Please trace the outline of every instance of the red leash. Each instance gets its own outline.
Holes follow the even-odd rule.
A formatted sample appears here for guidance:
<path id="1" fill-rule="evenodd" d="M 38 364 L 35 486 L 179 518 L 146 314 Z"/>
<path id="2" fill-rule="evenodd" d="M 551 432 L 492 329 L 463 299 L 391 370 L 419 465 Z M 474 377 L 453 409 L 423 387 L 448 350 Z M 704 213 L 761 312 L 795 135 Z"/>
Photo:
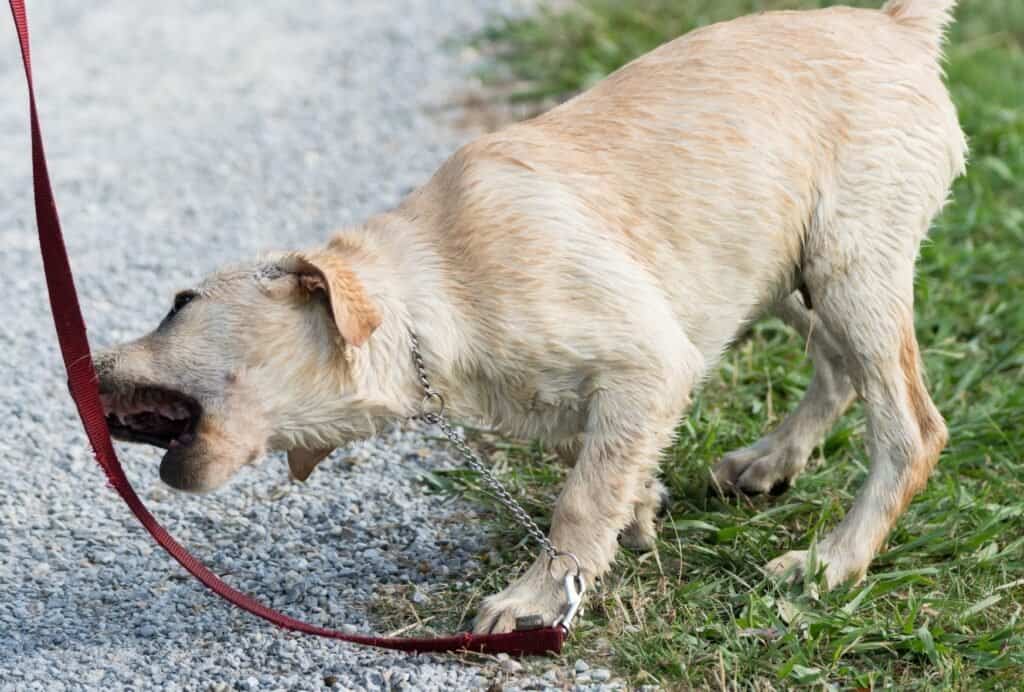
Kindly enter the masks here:
<path id="1" fill-rule="evenodd" d="M 96 458 L 112 485 L 153 538 L 188 571 L 210 589 L 229 602 L 280 627 L 305 633 L 370 646 L 414 652 L 472 651 L 481 653 L 518 655 L 560 653 L 567 632 L 560 626 L 494 635 L 476 635 L 469 633 L 432 639 L 392 638 L 349 634 L 309 624 L 277 612 L 229 586 L 184 549 L 155 519 L 139 499 L 126 477 L 114 451 L 100 399 L 84 322 L 81 314 L 61 231 L 56 205 L 49 179 L 38 118 L 32 79 L 27 18 L 23 0 L 9 0 L 18 34 L 28 87 L 30 112 L 35 206 L 40 245 L 53 316 L 72 395 Z"/>

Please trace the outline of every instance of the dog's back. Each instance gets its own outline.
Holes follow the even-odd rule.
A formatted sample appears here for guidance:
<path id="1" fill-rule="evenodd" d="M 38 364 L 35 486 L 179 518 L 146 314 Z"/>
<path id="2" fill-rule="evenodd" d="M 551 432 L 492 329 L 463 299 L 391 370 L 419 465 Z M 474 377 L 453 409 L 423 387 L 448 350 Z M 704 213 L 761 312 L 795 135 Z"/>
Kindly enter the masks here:
<path id="1" fill-rule="evenodd" d="M 838 7 L 819 11 L 763 13 L 709 26 L 677 39 L 628 64 L 585 93 L 539 117 L 477 140 L 453 157 L 434 181 L 447 203 L 460 202 L 444 231 L 450 244 L 453 235 L 467 235 L 458 252 L 474 251 L 481 277 L 515 272 L 507 258 L 523 255 L 547 265 L 549 277 L 533 299 L 549 300 L 559 276 L 578 272 L 567 265 L 587 264 L 596 274 L 621 272 L 623 255 L 670 296 L 676 316 L 705 355 L 718 354 L 742 322 L 793 289 L 810 253 L 833 254 L 846 240 L 832 231 L 836 214 L 872 215 L 874 229 L 899 228 L 900 242 L 916 246 L 964 164 L 965 142 L 940 74 L 940 43 L 953 0 L 893 0 L 881 11 Z M 636 306 L 610 300 L 602 308 L 630 313 Z M 722 296 L 720 302 L 695 304 L 688 296 Z M 916 214 L 914 223 L 897 215 Z"/>

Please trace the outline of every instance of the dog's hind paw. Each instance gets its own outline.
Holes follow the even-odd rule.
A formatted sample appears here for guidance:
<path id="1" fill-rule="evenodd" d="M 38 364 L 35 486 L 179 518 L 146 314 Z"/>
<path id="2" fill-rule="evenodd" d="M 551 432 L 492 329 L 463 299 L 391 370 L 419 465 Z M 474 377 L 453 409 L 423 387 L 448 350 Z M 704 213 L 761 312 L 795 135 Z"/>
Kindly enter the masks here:
<path id="1" fill-rule="evenodd" d="M 831 555 L 819 546 L 813 559 L 811 551 L 804 550 L 790 551 L 768 562 L 763 569 L 768 576 L 782 583 L 797 584 L 803 581 L 808 571 L 812 570 L 817 574 L 819 569 L 823 571 L 825 589 L 830 590 L 843 583 L 850 581 L 859 581 L 865 574 L 867 565 L 854 564 L 851 560 Z"/>
<path id="2" fill-rule="evenodd" d="M 768 562 L 763 569 L 768 576 L 782 583 L 797 583 L 803 580 L 805 572 L 808 566 L 808 551 L 790 551 Z"/>

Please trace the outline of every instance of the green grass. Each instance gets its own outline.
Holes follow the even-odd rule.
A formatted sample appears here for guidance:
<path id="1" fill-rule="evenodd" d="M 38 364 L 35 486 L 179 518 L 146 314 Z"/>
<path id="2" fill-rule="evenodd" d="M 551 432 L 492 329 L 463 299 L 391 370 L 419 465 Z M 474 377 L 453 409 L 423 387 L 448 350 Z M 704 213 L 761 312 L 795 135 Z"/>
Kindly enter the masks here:
<path id="1" fill-rule="evenodd" d="M 760 322 L 730 353 L 699 394 L 661 468 L 675 497 L 656 552 L 640 557 L 625 553 L 589 600 L 586 616 L 571 640 L 566 657 L 603 661 L 636 684 L 655 683 L 671 688 L 781 688 L 786 687 L 1024 689 L 1024 229 L 1024 3 L 1019 0 L 961 0 L 947 53 L 949 82 L 971 144 L 971 165 L 923 250 L 918 266 L 917 327 L 933 397 L 948 421 L 952 440 L 926 490 L 912 503 L 862 585 L 840 588 L 815 600 L 800 589 L 780 589 L 762 576 L 758 566 L 788 549 L 804 547 L 841 518 L 866 473 L 863 418 L 856 407 L 819 448 L 815 461 L 784 497 L 761 500 L 725 502 L 706 496 L 708 469 L 726 451 L 752 443 L 797 404 L 811 375 L 800 341 L 775 320 Z M 588 0 L 562 9 L 543 9 L 529 18 L 497 21 L 479 40 L 495 51 L 491 79 L 517 81 L 519 99 L 565 99 L 647 49 L 697 26 L 760 9 L 820 6 L 828 2 L 732 0 Z M 488 570 L 463 593 L 444 588 L 419 610 L 442 630 L 469 616 L 449 612 L 452 598 L 470 602 L 501 587 L 536 551 L 497 507 L 492 515 L 495 537 Z M 491 444 L 499 469 L 539 522 L 546 523 L 563 472 L 539 445 Z M 429 479 L 444 492 L 480 493 L 474 475 L 462 471 Z"/>

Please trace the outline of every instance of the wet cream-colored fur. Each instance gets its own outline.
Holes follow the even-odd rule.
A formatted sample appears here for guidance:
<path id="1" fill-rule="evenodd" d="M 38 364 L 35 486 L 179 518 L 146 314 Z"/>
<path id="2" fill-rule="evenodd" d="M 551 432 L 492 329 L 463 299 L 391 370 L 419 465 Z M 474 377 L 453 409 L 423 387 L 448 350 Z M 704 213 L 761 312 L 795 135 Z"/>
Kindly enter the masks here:
<path id="1" fill-rule="evenodd" d="M 515 437 L 544 439 L 576 459 L 552 513 L 551 541 L 579 557 L 590 581 L 610 568 L 622 533 L 631 544 L 650 545 L 661 487 L 653 475 L 694 390 L 746 324 L 768 311 L 777 313 L 807 337 L 816 371 L 805 400 L 775 432 L 718 462 L 712 480 L 722 490 L 752 493 L 785 486 L 801 471 L 812 449 L 856 397 L 865 404 L 871 472 L 845 518 L 815 546 L 830 585 L 861 577 L 913 495 L 923 487 L 946 441 L 946 429 L 924 386 L 914 329 L 912 280 L 917 249 L 965 162 L 965 141 L 939 69 L 942 34 L 955 0 L 892 0 L 881 10 L 835 9 L 758 14 L 700 29 L 633 61 L 588 91 L 541 116 L 480 138 L 458 151 L 399 207 L 339 233 L 319 249 L 270 257 L 215 274 L 198 287 L 198 296 L 151 334 L 98 356 L 98 369 L 107 392 L 148 384 L 184 392 L 203 406 L 196 442 L 169 451 L 161 469 L 169 483 L 190 490 L 209 490 L 269 449 L 290 449 L 293 473 L 303 478 L 333 447 L 416 413 L 423 397 L 410 356 L 410 331 L 418 335 L 429 374 L 455 419 L 484 423 Z M 518 615 L 539 613 L 551 623 L 562 604 L 561 582 L 541 558 L 528 572 L 479 608 L 477 630 L 508 631 Z M 780 573 L 802 568 L 807 554 L 798 550 L 768 565 Z"/>

